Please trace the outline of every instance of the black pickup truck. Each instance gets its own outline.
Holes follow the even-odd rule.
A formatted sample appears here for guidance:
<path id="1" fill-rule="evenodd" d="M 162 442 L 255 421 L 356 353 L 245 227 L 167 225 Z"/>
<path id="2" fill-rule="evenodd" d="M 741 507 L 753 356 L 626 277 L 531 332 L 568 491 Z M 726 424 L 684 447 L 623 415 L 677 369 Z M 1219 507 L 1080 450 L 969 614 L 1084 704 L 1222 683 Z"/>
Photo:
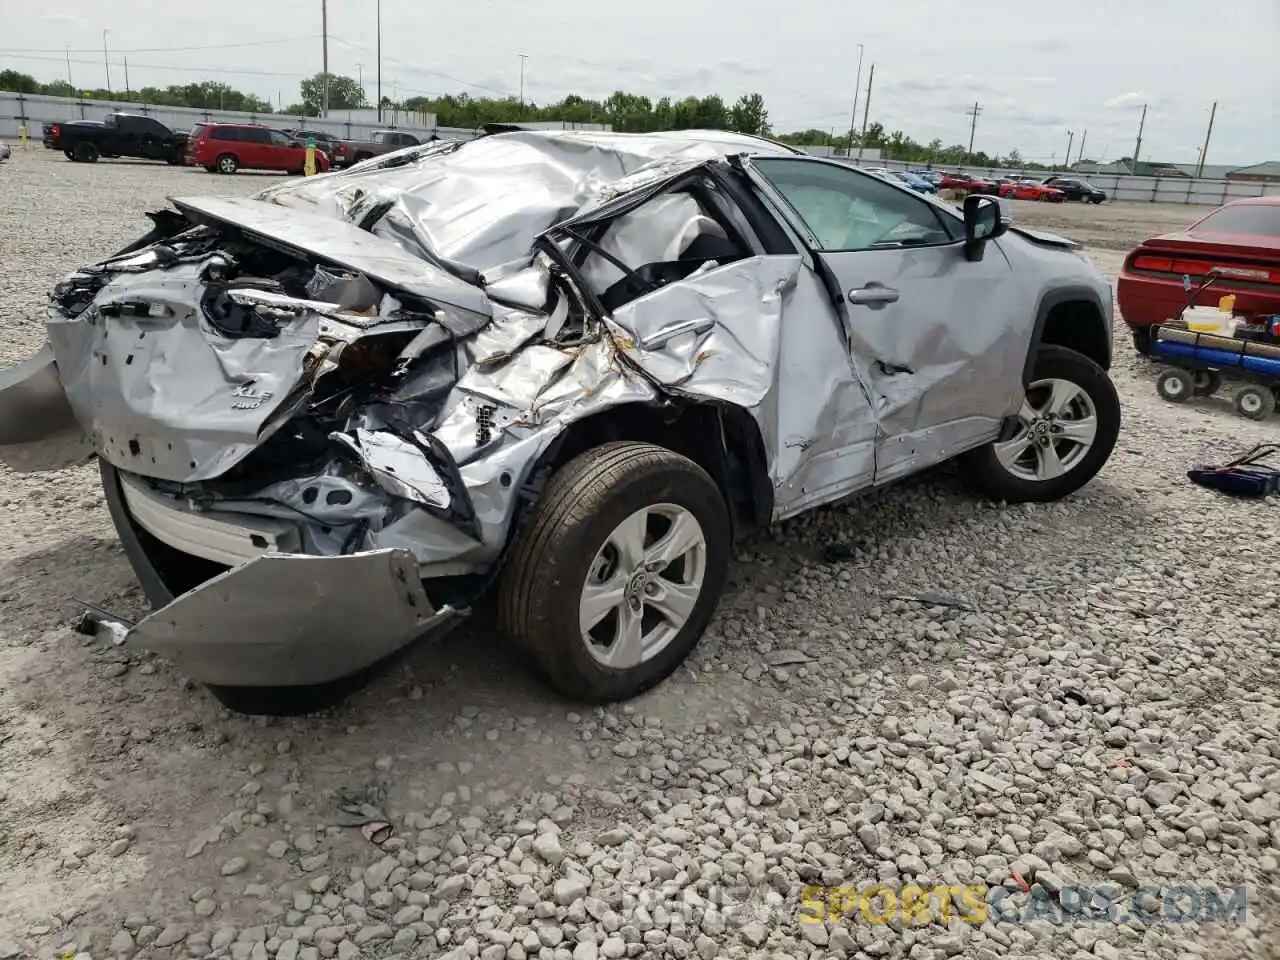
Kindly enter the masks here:
<path id="1" fill-rule="evenodd" d="M 125 157 L 164 161 L 172 165 L 183 165 L 188 135 L 173 131 L 151 117 L 114 112 L 103 121 L 73 121 L 44 124 L 42 130 L 44 148 L 62 151 L 68 159 L 79 162 L 95 162 L 101 157 Z"/>

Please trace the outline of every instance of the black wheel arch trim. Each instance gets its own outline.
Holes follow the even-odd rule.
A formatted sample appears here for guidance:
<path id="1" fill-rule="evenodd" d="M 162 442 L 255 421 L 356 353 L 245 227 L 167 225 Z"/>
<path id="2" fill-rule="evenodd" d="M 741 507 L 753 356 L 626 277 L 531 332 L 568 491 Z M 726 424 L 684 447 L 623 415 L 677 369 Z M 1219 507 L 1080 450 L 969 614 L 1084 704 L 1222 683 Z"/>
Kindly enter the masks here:
<path id="1" fill-rule="evenodd" d="M 1095 289 L 1081 285 L 1072 285 L 1051 289 L 1042 295 L 1037 305 L 1033 329 L 1024 363 L 1022 376 L 1024 387 L 1032 382 L 1037 353 L 1045 342 L 1044 336 L 1049 317 L 1055 308 L 1067 303 L 1080 302 L 1087 303 L 1096 310 L 1098 327 L 1097 331 L 1102 354 L 1101 358 L 1090 356 L 1105 370 L 1109 370 L 1112 362 L 1111 332 L 1105 322 L 1107 311 Z M 1070 348 L 1069 344 L 1056 344 Z"/>

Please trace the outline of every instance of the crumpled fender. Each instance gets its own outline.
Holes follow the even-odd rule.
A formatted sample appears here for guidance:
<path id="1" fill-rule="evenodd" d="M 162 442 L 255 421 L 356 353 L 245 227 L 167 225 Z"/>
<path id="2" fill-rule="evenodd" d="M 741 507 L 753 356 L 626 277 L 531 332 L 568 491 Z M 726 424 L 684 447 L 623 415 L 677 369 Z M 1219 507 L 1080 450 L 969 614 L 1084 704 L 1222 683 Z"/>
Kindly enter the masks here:
<path id="1" fill-rule="evenodd" d="M 87 461 L 94 454 L 94 446 L 77 421 L 62 385 L 52 348 L 47 341 L 35 355 L 17 364 L 0 369 L 0 461 L 16 472 L 36 472 L 59 469 Z"/>

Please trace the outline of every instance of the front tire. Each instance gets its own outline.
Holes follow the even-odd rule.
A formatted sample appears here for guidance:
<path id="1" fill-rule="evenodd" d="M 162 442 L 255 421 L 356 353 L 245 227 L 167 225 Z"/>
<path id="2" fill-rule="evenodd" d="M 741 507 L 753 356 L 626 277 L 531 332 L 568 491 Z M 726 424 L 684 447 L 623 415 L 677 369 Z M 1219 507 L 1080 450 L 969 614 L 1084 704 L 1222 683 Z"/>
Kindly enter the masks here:
<path id="1" fill-rule="evenodd" d="M 221 174 L 230 175 L 236 173 L 238 166 L 238 159 L 230 153 L 221 155 L 216 159 L 215 164 L 216 171 Z"/>
<path id="2" fill-rule="evenodd" d="M 1054 501 L 1075 492 L 1099 472 L 1114 448 L 1122 420 L 1116 388 L 1104 370 L 1088 357 L 1063 347 L 1046 345 L 1037 354 L 1031 381 L 1018 416 L 1019 426 L 1012 438 L 986 445 L 965 455 L 962 462 L 972 484 L 989 497 L 1011 503 Z"/>
<path id="3" fill-rule="evenodd" d="M 497 590 L 497 613 L 501 629 L 531 655 L 552 686 L 569 699 L 591 703 L 607 703 L 632 698 L 670 675 L 694 648 L 713 615 L 725 583 L 731 550 L 731 528 L 726 504 L 714 480 L 694 462 L 667 449 L 646 443 L 616 441 L 585 452 L 554 473 L 517 535 Z"/>

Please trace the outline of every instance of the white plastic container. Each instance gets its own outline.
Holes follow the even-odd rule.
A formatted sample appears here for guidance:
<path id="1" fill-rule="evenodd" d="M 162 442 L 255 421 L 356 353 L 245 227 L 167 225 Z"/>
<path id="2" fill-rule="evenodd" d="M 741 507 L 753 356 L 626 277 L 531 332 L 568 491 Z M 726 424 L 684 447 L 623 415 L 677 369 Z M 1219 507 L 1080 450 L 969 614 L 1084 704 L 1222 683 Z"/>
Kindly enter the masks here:
<path id="1" fill-rule="evenodd" d="M 1189 330 L 1199 333 L 1215 334 L 1228 337 L 1233 335 L 1233 318 L 1231 314 L 1222 311 L 1216 307 L 1192 306 L 1183 311 L 1182 318 Z"/>

